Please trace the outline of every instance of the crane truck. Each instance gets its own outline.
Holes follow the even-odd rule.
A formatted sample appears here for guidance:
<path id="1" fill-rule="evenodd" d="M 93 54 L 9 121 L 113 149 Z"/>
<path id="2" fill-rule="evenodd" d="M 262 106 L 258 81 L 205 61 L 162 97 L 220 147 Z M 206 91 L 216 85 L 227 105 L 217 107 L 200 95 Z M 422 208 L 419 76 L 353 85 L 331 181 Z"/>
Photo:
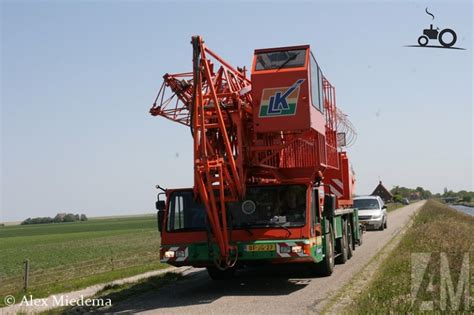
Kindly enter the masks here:
<path id="1" fill-rule="evenodd" d="M 335 89 L 326 78 L 308 45 L 255 50 L 249 79 L 245 67 L 234 67 L 208 48 L 201 36 L 193 36 L 191 41 L 193 53 L 192 72 L 165 74 L 163 83 L 150 110 L 151 115 L 160 116 L 188 127 L 193 140 L 194 162 L 194 184 L 192 188 L 172 189 L 160 189 L 156 203 L 158 227 L 161 234 L 160 261 L 175 266 L 206 267 L 210 277 L 216 280 L 230 278 L 238 267 L 259 264 L 304 264 L 324 275 L 331 275 L 335 263 L 345 263 L 362 242 L 363 230 L 352 200 L 355 178 L 345 149 L 355 136 L 355 130 L 349 120 L 336 106 Z"/>

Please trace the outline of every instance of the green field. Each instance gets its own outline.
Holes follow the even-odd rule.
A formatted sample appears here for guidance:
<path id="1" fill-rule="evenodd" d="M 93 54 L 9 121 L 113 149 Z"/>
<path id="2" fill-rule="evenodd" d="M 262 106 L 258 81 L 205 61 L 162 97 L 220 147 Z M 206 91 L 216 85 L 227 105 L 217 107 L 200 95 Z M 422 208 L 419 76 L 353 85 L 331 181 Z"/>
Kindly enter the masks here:
<path id="1" fill-rule="evenodd" d="M 10 226 L 0 227 L 0 296 L 8 294 L 20 295 L 23 285 L 23 260 L 28 259 L 30 263 L 30 269 L 29 290 L 36 298 L 63 291 L 72 290 L 97 283 L 124 277 L 167 266 L 159 263 L 159 234 L 156 227 L 156 216 L 143 216 L 138 217 L 99 219 L 82 222 Z"/>

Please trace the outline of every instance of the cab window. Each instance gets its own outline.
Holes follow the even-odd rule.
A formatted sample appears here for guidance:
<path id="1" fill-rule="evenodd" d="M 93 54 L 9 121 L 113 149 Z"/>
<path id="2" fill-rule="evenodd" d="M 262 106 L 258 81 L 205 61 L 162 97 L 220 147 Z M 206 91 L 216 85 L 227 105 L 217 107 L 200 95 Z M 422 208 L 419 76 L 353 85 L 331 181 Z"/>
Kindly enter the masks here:
<path id="1" fill-rule="evenodd" d="M 259 53 L 256 56 L 256 63 L 255 70 L 266 70 L 288 68 L 302 67 L 305 65 L 306 55 L 306 49 L 300 49 L 296 50 L 290 50 Z"/>
<path id="2" fill-rule="evenodd" d="M 167 227 L 167 231 L 192 230 L 203 230 L 206 226 L 206 215 L 204 205 L 195 201 L 192 191 L 179 191 L 173 193 L 170 198 L 170 202 L 168 214 Z"/>
<path id="3" fill-rule="evenodd" d="M 322 72 L 313 55 L 311 53 L 311 95 L 312 105 L 321 112 L 324 112 L 323 97 L 323 76 Z"/>

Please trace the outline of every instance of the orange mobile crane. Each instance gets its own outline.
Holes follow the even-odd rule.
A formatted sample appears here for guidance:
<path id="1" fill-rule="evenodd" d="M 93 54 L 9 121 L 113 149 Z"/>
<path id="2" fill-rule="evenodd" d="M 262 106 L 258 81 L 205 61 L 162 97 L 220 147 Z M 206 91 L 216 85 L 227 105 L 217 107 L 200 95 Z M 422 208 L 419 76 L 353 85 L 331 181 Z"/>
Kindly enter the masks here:
<path id="1" fill-rule="evenodd" d="M 356 137 L 352 125 L 336 106 L 334 88 L 324 76 L 308 45 L 255 50 L 250 79 L 246 77 L 246 68 L 235 68 L 208 48 L 200 36 L 194 36 L 191 41 L 193 48 L 193 67 L 190 73 L 167 74 L 150 111 L 153 116 L 161 116 L 189 127 L 193 138 L 194 154 L 194 187 L 186 189 L 167 189 L 157 195 L 158 227 L 161 233 L 160 261 L 179 266 L 188 265 L 206 267 L 213 280 L 230 276 L 238 266 L 259 263 L 306 263 L 328 275 L 332 273 L 335 260 L 344 263 L 351 256 L 356 244 L 361 244 L 362 234 L 356 210 L 352 208 L 352 193 L 355 181 L 346 153 L 341 149 Z M 159 197 L 166 194 L 166 202 Z"/>

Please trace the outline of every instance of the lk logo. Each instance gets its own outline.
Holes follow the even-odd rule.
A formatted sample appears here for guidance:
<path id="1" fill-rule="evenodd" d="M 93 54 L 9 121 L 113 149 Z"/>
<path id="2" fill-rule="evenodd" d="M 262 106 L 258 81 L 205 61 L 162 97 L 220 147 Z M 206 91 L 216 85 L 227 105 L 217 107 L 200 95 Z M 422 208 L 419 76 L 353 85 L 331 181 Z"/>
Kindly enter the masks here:
<path id="1" fill-rule="evenodd" d="M 300 85 L 304 82 L 304 79 L 298 79 L 293 85 L 289 87 L 264 89 L 262 93 L 261 105 L 259 113 L 259 117 L 289 116 L 294 115 L 296 112 L 299 93 L 300 89 Z"/>
<path id="2" fill-rule="evenodd" d="M 409 45 L 405 47 L 421 47 L 440 48 L 444 48 L 459 49 L 464 50 L 463 48 L 451 47 L 456 43 L 457 39 L 457 35 L 455 31 L 449 28 L 442 29 L 441 32 L 438 27 L 434 28 L 432 23 L 429 28 L 423 30 L 423 35 L 419 36 L 418 41 L 419 46 L 415 45 Z M 441 46 L 435 45 L 428 45 L 430 40 L 438 41 Z M 426 7 L 425 12 L 432 17 L 432 21 L 436 17 L 428 11 Z"/>

